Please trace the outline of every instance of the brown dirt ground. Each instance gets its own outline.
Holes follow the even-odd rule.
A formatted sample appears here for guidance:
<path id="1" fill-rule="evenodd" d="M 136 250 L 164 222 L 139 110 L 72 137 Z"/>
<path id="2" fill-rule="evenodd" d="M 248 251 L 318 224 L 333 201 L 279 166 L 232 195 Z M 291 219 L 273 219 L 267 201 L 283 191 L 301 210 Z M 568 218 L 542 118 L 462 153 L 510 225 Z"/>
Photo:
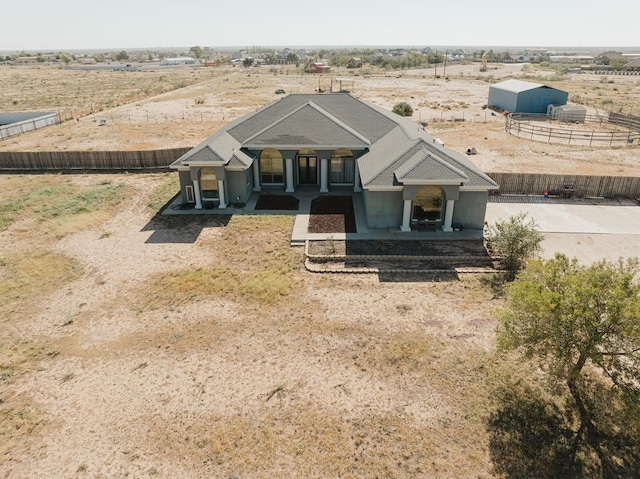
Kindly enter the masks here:
<path id="1" fill-rule="evenodd" d="M 637 77 L 605 77 L 594 75 L 555 76 L 552 72 L 534 71 L 520 65 L 493 66 L 489 72 L 479 73 L 477 65 L 449 65 L 446 78 L 434 78 L 434 69 L 387 72 L 369 69 L 336 71 L 333 75 L 300 74 L 295 68 L 279 69 L 276 73 L 265 67 L 250 69 L 232 68 L 208 69 L 198 72 L 199 78 L 189 78 L 195 73 L 187 71 L 178 81 L 197 81 L 197 84 L 146 98 L 147 85 L 136 91 L 125 73 L 117 72 L 135 96 L 134 101 L 68 122 L 0 142 L 0 151 L 85 150 L 125 150 L 188 147 L 194 146 L 224 124 L 280 98 L 274 93 L 279 88 L 289 93 L 312 93 L 319 87 L 325 90 L 331 89 L 331 78 L 348 76 L 355 82 L 342 85 L 356 96 L 390 110 L 398 101 L 408 101 L 414 108 L 413 120 L 427 124 L 427 130 L 444 141 L 447 146 L 463 153 L 472 146 L 479 152 L 471 160 L 486 172 L 543 172 L 635 176 L 638 170 L 638 147 L 596 148 L 581 146 L 554 145 L 517 138 L 504 132 L 504 119 L 481 108 L 486 104 L 490 82 L 512 77 L 547 83 L 569 92 L 570 99 L 578 99 L 590 108 L 615 107 L 626 113 L 640 113 L 640 89 Z M 72 94 L 75 90 L 68 85 L 87 80 L 74 73 L 59 77 L 60 72 L 49 78 L 47 69 L 31 67 L 1 67 L 0 80 L 5 87 L 0 104 L 15 108 L 8 99 L 20 95 L 20 106 L 37 109 L 37 105 L 28 105 L 25 93 L 12 93 L 12 89 L 20 89 L 14 75 L 48 79 L 47 87 L 52 88 L 52 82 L 65 83 Z M 97 126 L 100 118 L 108 119 L 108 126 Z M 38 89 L 39 83 L 35 79 L 29 87 Z M 59 87 L 59 94 L 63 96 L 65 90 Z"/>
<path id="2" fill-rule="evenodd" d="M 255 208 L 257 210 L 287 210 L 294 211 L 299 209 L 299 201 L 296 197 L 289 195 L 266 193 L 261 193 L 257 200 Z"/>
<path id="3" fill-rule="evenodd" d="M 418 275 L 401 277 L 313 275 L 304 270 L 301 250 L 288 247 L 292 217 L 156 217 L 147 205 L 152 195 L 168 181 L 164 175 L 49 176 L 48 185 L 96 186 L 109 181 L 123 185 L 129 195 L 101 223 L 66 234 L 51 235 L 45 232 L 62 220 L 50 219 L 41 224 L 19 219 L 1 234 L 0 286 L 11 292 L 3 299 L 0 335 L 0 476 L 7 478 L 108 477 L 255 477 L 491 477 L 485 416 L 490 399 L 494 341 L 491 294 L 474 279 L 439 282 Z M 11 273 L 4 266 L 10 247 L 46 249 L 75 265 L 71 281 L 30 292 L 11 289 Z M 40 184 L 41 176 L 13 177 L 0 177 L 0 192 Z M 263 300 L 259 290 L 284 280 L 290 286 Z M 266 270 L 274 273 L 259 282 Z"/>
<path id="4" fill-rule="evenodd" d="M 312 200 L 310 207 L 310 213 L 308 229 L 308 233 L 354 233 L 357 231 L 352 196 L 322 196 Z"/>
<path id="5" fill-rule="evenodd" d="M 147 205 L 168 180 L 164 175 L 0 176 L 0 201 L 10 193 L 63 184 L 79 187 L 121 182 L 128 193 L 125 201 L 80 228 L 55 218 L 40 220 L 25 216 L 0 233 L 0 285 L 6 293 L 0 305 L 0 476 L 7 478 L 144 477 L 181 478 L 204 477 L 428 477 L 493 478 L 487 421 L 497 380 L 491 293 L 475 279 L 435 282 L 422 276 L 314 275 L 304 271 L 301 251 L 288 248 L 292 218 L 225 217 L 195 220 L 158 218 Z M 0 143 L 0 150 L 56 150 L 164 148 L 195 145 L 220 125 L 277 98 L 273 91 L 310 92 L 327 77 L 238 70 L 221 71 L 203 83 L 144 99 Z M 508 137 L 498 119 L 484 123 L 482 108 L 489 86 L 472 70 L 451 71 L 451 81 L 432 79 L 432 71 L 395 72 L 356 78 L 353 93 L 388 108 L 398 101 L 408 100 L 417 106 L 414 119 L 429 122 L 429 130 L 460 151 L 474 145 L 480 153 L 473 159 L 485 170 L 637 174 L 637 149 L 602 150 L 554 147 Z M 30 290 L 13 287 L 12 260 L 37 250 L 48 256 L 51 274 L 68 274 L 69 281 L 52 285 L 39 271 L 40 263 L 33 258 Z M 597 79 L 580 79 L 580 87 L 596 98 L 590 87 L 605 88 Z M 5 92 L 15 71 L 1 68 L 0 81 Z M 490 75 L 512 74 L 521 67 L 507 67 Z M 108 127 L 97 127 L 99 115 L 109 119 Z M 433 121 L 463 116 L 464 122 Z M 622 91 L 626 80 L 615 80 Z M 166 199 L 175 193 L 175 180 Z"/>

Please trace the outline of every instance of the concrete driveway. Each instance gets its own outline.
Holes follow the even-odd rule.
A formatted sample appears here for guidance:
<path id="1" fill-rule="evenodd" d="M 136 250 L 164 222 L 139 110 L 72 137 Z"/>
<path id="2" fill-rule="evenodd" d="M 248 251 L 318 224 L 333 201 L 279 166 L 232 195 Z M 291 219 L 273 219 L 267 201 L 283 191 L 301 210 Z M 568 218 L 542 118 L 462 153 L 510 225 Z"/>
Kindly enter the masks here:
<path id="1" fill-rule="evenodd" d="M 576 257 L 581 263 L 589 263 L 603 259 L 614 261 L 621 257 L 640 257 L 640 207 L 636 205 L 621 206 L 616 204 L 591 205 L 563 203 L 504 203 L 488 202 L 486 218 L 489 223 L 523 212 L 535 219 L 545 237 L 543 244 L 543 257 L 548 258 L 553 257 L 556 252 L 561 252 L 570 257 Z"/>

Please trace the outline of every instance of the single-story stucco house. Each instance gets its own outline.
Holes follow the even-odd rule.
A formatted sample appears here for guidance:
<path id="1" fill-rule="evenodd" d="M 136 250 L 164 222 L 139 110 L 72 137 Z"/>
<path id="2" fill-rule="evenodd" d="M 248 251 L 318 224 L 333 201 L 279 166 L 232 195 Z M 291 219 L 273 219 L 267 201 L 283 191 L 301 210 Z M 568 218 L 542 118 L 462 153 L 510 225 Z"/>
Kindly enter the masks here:
<path id="1" fill-rule="evenodd" d="M 198 210 L 208 203 L 225 210 L 229 204 L 246 203 L 252 193 L 267 189 L 294 193 L 297 188 L 317 188 L 320 194 L 348 189 L 361 195 L 369 228 L 410 231 L 413 222 L 431 222 L 445 231 L 451 231 L 456 224 L 463 228 L 479 229 L 483 227 L 489 190 L 497 189 L 498 185 L 473 164 L 466 156 L 446 148 L 419 125 L 410 120 L 363 101 L 347 93 L 292 94 L 228 124 L 174 162 L 171 167 L 179 172 L 182 203 L 192 203 Z"/>

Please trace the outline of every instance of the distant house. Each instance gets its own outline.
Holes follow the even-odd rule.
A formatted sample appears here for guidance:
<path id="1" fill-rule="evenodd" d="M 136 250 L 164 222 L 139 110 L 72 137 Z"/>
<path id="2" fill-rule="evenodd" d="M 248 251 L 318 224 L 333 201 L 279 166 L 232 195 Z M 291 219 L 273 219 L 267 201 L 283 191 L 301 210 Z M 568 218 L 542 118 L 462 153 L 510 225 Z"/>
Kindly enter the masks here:
<path id="1" fill-rule="evenodd" d="M 551 55 L 549 58 L 552 63 L 563 63 L 584 64 L 588 64 L 594 60 L 594 56 L 582 55 Z"/>
<path id="2" fill-rule="evenodd" d="M 318 193 L 349 190 L 361 195 L 368 228 L 410 231 L 413 222 L 430 221 L 445 231 L 452 231 L 455 226 L 482 230 L 489 191 L 499 186 L 473 164 L 465 155 L 449 150 L 414 122 L 345 93 L 326 94 L 292 94 L 226 125 L 173 163 L 170 167 L 179 173 L 182 203 L 199 209 L 216 205 L 220 209 L 226 209 L 230 203 L 246 203 L 253 192 L 267 190 L 294 193 L 297 188 L 317 189 Z"/>
<path id="3" fill-rule="evenodd" d="M 631 61 L 624 66 L 624 69 L 628 71 L 640 71 L 640 59 L 636 59 Z"/>
<path id="4" fill-rule="evenodd" d="M 618 60 L 625 60 L 624 55 L 620 52 L 612 51 L 608 51 L 596 56 L 595 61 L 596 65 L 610 65 L 613 61 Z"/>
<path id="5" fill-rule="evenodd" d="M 490 86 L 489 92 L 488 105 L 491 107 L 497 107 L 503 110 L 510 112 L 538 114 L 546 114 L 549 105 L 563 105 L 567 103 L 568 93 L 563 91 L 540 84 L 518 80 L 508 80 Z"/>
<path id="6" fill-rule="evenodd" d="M 161 65 L 191 65 L 199 63 L 198 60 L 191 57 L 178 57 L 174 58 L 165 58 L 161 61 Z"/>
<path id="7" fill-rule="evenodd" d="M 327 73 L 331 71 L 331 67 L 323 62 L 315 62 L 310 64 L 310 67 L 315 70 L 316 73 Z"/>
<path id="8" fill-rule="evenodd" d="M 363 60 L 358 57 L 352 57 L 348 62 L 347 67 L 350 68 L 362 68 L 363 66 Z"/>

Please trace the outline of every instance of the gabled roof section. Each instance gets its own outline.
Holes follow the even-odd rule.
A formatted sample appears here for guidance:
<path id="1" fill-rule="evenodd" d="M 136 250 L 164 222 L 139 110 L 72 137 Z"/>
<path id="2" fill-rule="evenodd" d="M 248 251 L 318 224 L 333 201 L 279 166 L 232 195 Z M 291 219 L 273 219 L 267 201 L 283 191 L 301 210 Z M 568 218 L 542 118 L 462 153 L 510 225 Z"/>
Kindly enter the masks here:
<path id="1" fill-rule="evenodd" d="M 188 163 L 208 163 L 213 162 L 224 163 L 224 159 L 222 158 L 214 151 L 207 145 L 199 150 L 194 151 L 188 158 Z"/>
<path id="2" fill-rule="evenodd" d="M 330 94 L 295 94 L 289 95 L 274 103 L 260 109 L 228 127 L 227 132 L 243 145 L 249 139 L 278 122 L 302 106 L 310 102 L 323 111 L 337 123 L 345 125 L 353 132 L 357 132 L 357 136 L 364 138 L 373 144 L 397 126 L 390 118 L 368 104 L 347 93 L 332 93 Z"/>
<path id="3" fill-rule="evenodd" d="M 394 176 L 393 171 L 399 166 L 396 161 L 401 158 L 412 148 L 413 144 L 409 142 L 402 128 L 397 125 L 392 131 L 373 145 L 368 153 L 357 160 L 362 183 L 364 187 L 375 185 L 376 186 L 389 186 L 394 184 Z"/>
<path id="4" fill-rule="evenodd" d="M 497 184 L 480 170 L 464 155 L 436 144 L 432 136 L 412 122 L 400 119 L 396 128 L 370 148 L 369 152 L 357 160 L 363 187 L 368 188 L 399 186 L 404 182 L 416 184 L 455 184 L 464 183 L 463 189 L 488 190 L 498 188 Z"/>
<path id="5" fill-rule="evenodd" d="M 232 168 L 246 169 L 250 167 L 253 161 L 252 158 L 241 151 L 235 151 L 232 156 L 227 165 Z"/>
<path id="6" fill-rule="evenodd" d="M 459 169 L 437 157 L 430 153 L 423 145 L 419 145 L 419 149 L 406 161 L 394 171 L 395 176 L 398 182 L 405 184 L 457 184 L 469 181 L 469 177 Z"/>
<path id="7" fill-rule="evenodd" d="M 234 156 L 239 162 L 247 167 L 251 165 L 252 159 L 244 153 L 239 150 L 240 144 L 224 130 L 222 130 L 213 135 L 190 151 L 184 155 L 171 165 L 172 167 L 185 166 L 193 164 L 214 164 L 227 165 Z"/>
<path id="8" fill-rule="evenodd" d="M 283 147 L 328 147 L 365 148 L 372 144 L 368 139 L 333 115 L 322 108 L 312 101 L 308 101 L 252 136 L 243 141 L 243 147 L 248 148 Z"/>
<path id="9" fill-rule="evenodd" d="M 483 172 L 464 155 L 452 150 L 444 148 L 436 144 L 425 142 L 425 148 L 444 160 L 452 166 L 458 169 L 468 176 L 469 180 L 465 185 L 465 188 L 476 189 L 497 189 L 499 185 Z"/>

